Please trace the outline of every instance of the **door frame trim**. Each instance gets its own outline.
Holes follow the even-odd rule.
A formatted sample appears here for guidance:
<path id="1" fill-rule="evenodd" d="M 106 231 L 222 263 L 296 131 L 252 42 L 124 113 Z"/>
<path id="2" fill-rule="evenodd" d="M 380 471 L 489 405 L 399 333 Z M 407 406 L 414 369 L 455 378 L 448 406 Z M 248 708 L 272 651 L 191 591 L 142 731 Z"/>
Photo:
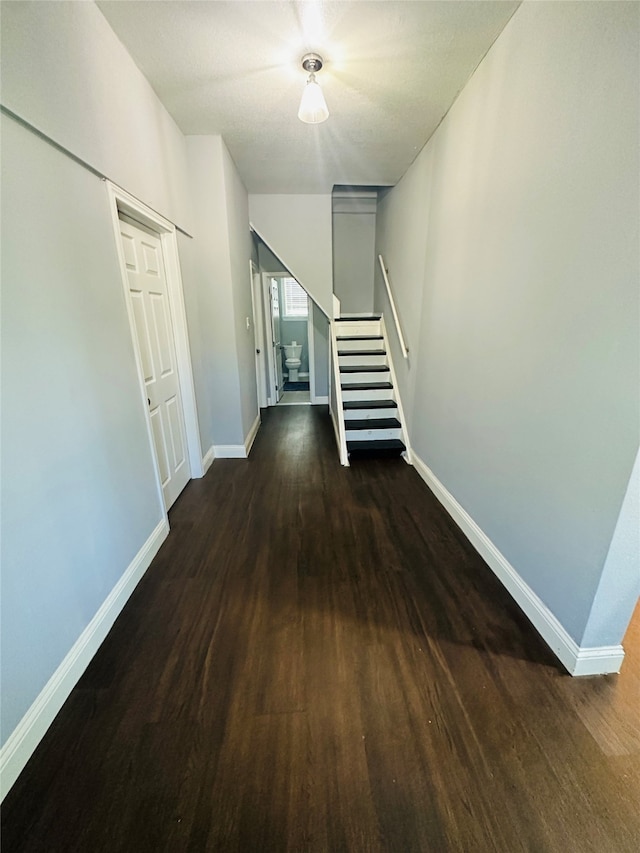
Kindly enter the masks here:
<path id="1" fill-rule="evenodd" d="M 192 479 L 204 476 L 194 383 L 177 243 L 177 234 L 175 225 L 121 188 L 107 180 L 106 184 L 127 313 L 136 363 L 141 404 L 143 408 L 149 443 L 153 461 L 159 499 L 163 515 L 167 517 L 157 456 L 154 443 L 142 365 L 138 344 L 132 305 L 128 292 L 129 286 L 119 226 L 119 212 L 127 215 L 156 233 L 161 242 L 167 285 L 177 364 L 177 370 L 182 402 L 189 465 Z"/>
<path id="2" fill-rule="evenodd" d="M 257 368 L 256 373 L 258 408 L 266 408 L 268 404 L 266 389 L 266 376 L 264 330 L 264 317 L 262 287 L 262 277 L 259 268 L 252 259 L 249 261 L 251 288 L 254 331 L 254 340 L 256 349 L 260 349 L 260 354 L 256 353 Z"/>
<path id="3" fill-rule="evenodd" d="M 268 339 L 268 346 L 265 347 L 267 351 L 267 374 L 268 378 L 267 401 L 267 407 L 276 406 L 278 402 L 276 388 L 276 368 L 273 349 L 273 333 L 270 296 L 271 292 L 271 278 L 279 278 L 281 274 L 275 273 L 263 272 L 261 276 L 262 282 L 263 307 L 265 327 L 265 333 Z"/>
<path id="4" fill-rule="evenodd" d="M 311 297 L 307 294 L 308 315 L 307 320 L 308 359 L 309 365 L 309 378 L 310 402 L 312 405 L 317 403 L 316 392 L 315 369 L 315 350 L 314 327 L 314 303 Z"/>

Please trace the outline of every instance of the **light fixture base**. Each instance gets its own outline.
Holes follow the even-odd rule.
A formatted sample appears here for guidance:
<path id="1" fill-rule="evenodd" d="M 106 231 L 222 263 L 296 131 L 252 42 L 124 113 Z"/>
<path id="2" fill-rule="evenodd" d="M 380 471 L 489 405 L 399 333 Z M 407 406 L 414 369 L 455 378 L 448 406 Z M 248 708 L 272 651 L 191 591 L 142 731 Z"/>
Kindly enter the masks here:
<path id="1" fill-rule="evenodd" d="M 323 66 L 323 61 L 322 57 L 314 53 L 307 53 L 302 58 L 302 68 L 309 73 L 319 72 Z"/>

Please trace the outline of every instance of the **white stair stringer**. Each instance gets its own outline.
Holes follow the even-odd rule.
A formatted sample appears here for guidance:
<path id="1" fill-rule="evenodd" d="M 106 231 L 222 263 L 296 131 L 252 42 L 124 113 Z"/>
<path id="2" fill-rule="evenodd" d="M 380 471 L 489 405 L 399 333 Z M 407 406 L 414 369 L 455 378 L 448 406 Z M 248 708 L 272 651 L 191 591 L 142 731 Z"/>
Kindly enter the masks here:
<path id="1" fill-rule="evenodd" d="M 340 452 L 341 465 L 349 465 L 349 456 L 355 454 L 380 455 L 401 455 L 411 464 L 411 455 L 403 410 L 397 389 L 397 381 L 390 354 L 384 320 L 380 315 L 363 317 L 343 317 L 334 319 L 332 326 L 333 382 L 335 389 L 336 420 L 334 424 Z"/>
<path id="2" fill-rule="evenodd" d="M 339 359 L 337 347 L 337 334 L 336 327 L 338 320 L 334 318 L 330 323 L 331 333 L 331 349 L 332 355 L 331 360 L 332 370 L 331 393 L 330 397 L 332 414 L 340 458 L 341 465 L 345 466 L 349 466 L 348 452 L 347 451 L 343 412 L 343 402 L 339 371 Z M 334 296 L 334 303 L 337 301 Z"/>

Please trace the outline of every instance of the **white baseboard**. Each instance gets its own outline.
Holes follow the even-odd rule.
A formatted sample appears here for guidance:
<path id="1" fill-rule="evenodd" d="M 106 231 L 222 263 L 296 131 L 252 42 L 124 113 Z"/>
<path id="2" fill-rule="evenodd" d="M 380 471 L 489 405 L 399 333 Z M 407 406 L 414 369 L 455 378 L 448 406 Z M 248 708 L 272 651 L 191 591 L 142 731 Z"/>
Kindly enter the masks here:
<path id="1" fill-rule="evenodd" d="M 214 448 L 215 458 L 219 459 L 234 458 L 246 458 L 247 454 L 245 445 L 215 445 Z"/>
<path id="2" fill-rule="evenodd" d="M 165 517 L 154 530 L 56 670 L 8 739 L 0 751 L 0 799 L 4 799 L 71 692 L 97 651 L 169 532 L 168 522 Z"/>
<path id="3" fill-rule="evenodd" d="M 547 644 L 570 674 L 576 676 L 618 673 L 624 657 L 623 646 L 580 647 L 562 625 L 551 611 L 528 585 L 477 524 L 414 451 L 412 461 L 416 470 L 469 540 L 506 588 Z"/>
<path id="4" fill-rule="evenodd" d="M 255 419 L 245 440 L 245 455 L 248 457 L 253 444 L 261 424 L 260 414 L 259 411 Z"/>
<path id="5" fill-rule="evenodd" d="M 215 458 L 214 446 L 211 446 L 203 458 L 202 461 L 203 476 L 205 475 L 211 466 Z"/>
<path id="6" fill-rule="evenodd" d="M 625 654 L 623 645 L 595 647 L 578 647 L 576 643 L 577 652 L 573 669 L 570 673 L 574 676 L 583 676 L 619 673 Z"/>
<path id="7" fill-rule="evenodd" d="M 319 396 L 314 396 L 311 400 L 312 405 L 327 404 L 328 406 L 329 400 L 328 395 L 323 395 Z"/>

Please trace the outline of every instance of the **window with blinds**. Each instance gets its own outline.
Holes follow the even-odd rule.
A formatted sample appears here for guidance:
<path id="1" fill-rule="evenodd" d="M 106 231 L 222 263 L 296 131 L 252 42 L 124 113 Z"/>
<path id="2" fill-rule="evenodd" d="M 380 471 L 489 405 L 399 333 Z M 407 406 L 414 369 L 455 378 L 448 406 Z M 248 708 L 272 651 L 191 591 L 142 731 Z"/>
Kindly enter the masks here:
<path id="1" fill-rule="evenodd" d="M 307 318 L 308 314 L 308 299 L 306 291 L 302 288 L 294 278 L 282 278 L 283 306 L 283 317 L 288 319 L 295 318 Z"/>

